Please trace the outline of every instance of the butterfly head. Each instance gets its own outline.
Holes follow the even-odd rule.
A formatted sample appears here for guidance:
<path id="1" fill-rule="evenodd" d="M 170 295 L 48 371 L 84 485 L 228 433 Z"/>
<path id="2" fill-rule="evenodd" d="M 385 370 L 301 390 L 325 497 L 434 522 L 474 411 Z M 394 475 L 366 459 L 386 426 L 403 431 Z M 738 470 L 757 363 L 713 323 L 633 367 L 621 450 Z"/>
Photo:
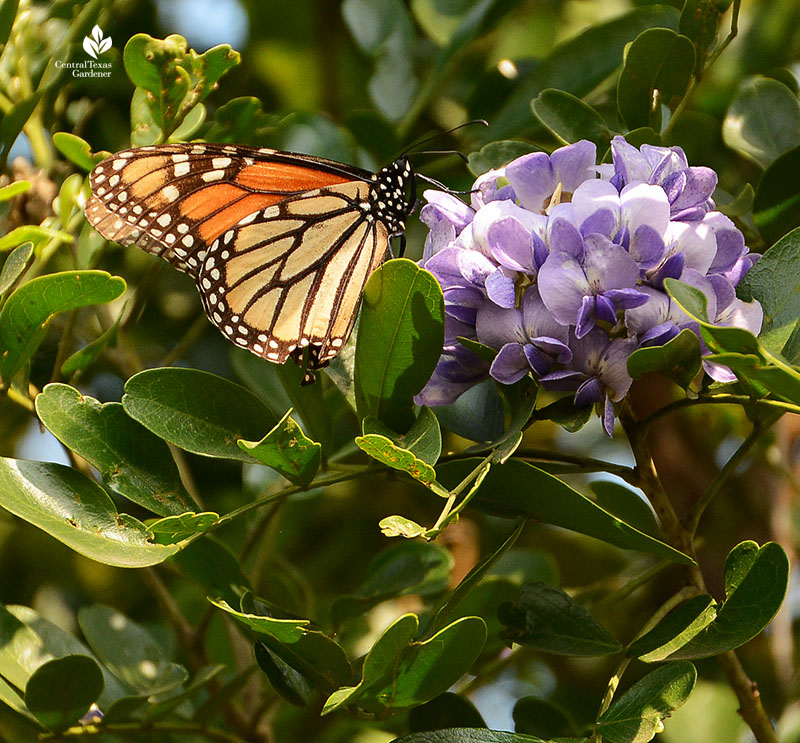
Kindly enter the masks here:
<path id="1" fill-rule="evenodd" d="M 405 231 L 407 218 L 413 213 L 416 202 L 416 179 L 415 174 L 407 158 L 401 157 L 375 174 L 374 179 L 375 185 L 371 192 L 372 207 L 386 225 L 392 236 L 401 234 Z"/>

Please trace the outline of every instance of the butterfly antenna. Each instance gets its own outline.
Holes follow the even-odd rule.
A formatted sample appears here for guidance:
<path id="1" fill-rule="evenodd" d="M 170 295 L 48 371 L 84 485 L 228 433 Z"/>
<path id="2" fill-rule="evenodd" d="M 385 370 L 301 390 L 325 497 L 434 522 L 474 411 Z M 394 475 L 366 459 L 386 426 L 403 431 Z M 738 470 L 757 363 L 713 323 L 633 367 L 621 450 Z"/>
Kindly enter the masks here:
<path id="1" fill-rule="evenodd" d="M 445 192 L 451 194 L 469 194 L 477 192 L 480 189 L 460 190 L 454 190 L 448 187 L 441 182 L 433 178 L 417 173 L 416 172 L 416 177 L 421 180 L 425 181 L 439 188 Z"/>
<path id="2" fill-rule="evenodd" d="M 487 121 L 482 119 L 477 119 L 466 122 L 429 136 L 425 137 L 409 146 L 400 156 L 401 158 L 407 156 L 412 150 L 433 140 L 451 133 L 465 127 L 478 124 L 488 127 L 489 125 Z"/>
<path id="3" fill-rule="evenodd" d="M 468 156 L 464 153 L 458 150 L 432 150 L 418 151 L 408 154 L 413 156 L 422 155 L 435 155 L 439 154 L 444 155 L 456 155 L 462 159 L 466 163 L 470 162 Z"/>

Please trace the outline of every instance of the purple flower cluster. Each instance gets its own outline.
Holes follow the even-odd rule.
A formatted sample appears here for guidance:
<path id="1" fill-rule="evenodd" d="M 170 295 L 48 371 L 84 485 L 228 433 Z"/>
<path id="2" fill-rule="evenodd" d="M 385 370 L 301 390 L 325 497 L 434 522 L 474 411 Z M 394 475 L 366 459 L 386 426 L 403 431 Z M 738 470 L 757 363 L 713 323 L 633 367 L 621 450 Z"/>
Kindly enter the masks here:
<path id="1" fill-rule="evenodd" d="M 718 181 L 714 171 L 704 167 L 690 167 L 680 147 L 632 146 L 621 136 L 612 141 L 613 164 L 596 166 L 596 145 L 584 140 L 547 154 L 534 152 L 477 178 L 469 206 L 451 194 L 428 190 L 420 218 L 429 228 L 422 265 L 436 276 L 444 291 L 446 315 L 444 350 L 433 376 L 416 400 L 420 405 L 449 405 L 471 386 L 490 377 L 509 385 L 530 374 L 546 389 L 572 391 L 577 407 L 597 403 L 605 431 L 611 436 L 615 418 L 614 405 L 626 395 L 632 382 L 627 370 L 627 359 L 638 347 L 665 344 L 686 327 L 699 334 L 699 326 L 674 303 L 664 289 L 665 278 L 676 278 L 701 290 L 707 298 L 710 320 L 721 325 L 732 325 L 759 332 L 763 314 L 758 302 L 745 303 L 736 297 L 735 286 L 758 258 L 746 248 L 743 235 L 727 217 L 715 210 L 711 195 Z M 459 337 L 477 341 L 498 351 L 490 363 L 458 341 Z M 736 379 L 727 368 L 704 361 L 705 371 L 718 382 Z"/>

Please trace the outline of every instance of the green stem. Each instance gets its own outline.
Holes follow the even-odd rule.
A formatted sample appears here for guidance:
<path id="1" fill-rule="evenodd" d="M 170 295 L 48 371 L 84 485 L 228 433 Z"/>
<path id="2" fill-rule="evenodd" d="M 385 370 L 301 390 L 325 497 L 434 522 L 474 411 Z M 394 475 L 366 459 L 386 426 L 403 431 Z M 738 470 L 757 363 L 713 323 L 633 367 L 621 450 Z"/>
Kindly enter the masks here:
<path id="1" fill-rule="evenodd" d="M 705 397 L 699 397 L 695 399 L 685 398 L 669 403 L 642 420 L 637 422 L 637 426 L 645 430 L 656 420 L 678 410 L 698 405 L 715 404 L 733 404 L 785 412 L 800 414 L 800 406 L 779 400 L 763 399 L 757 399 L 744 395 L 724 394 Z"/>
<path id="2" fill-rule="evenodd" d="M 696 533 L 702 514 L 717 494 L 722 490 L 729 478 L 738 468 L 742 462 L 748 455 L 758 441 L 763 431 L 763 427 L 756 422 L 750 434 L 726 463 L 719 471 L 710 485 L 702 495 L 689 510 L 683 520 L 686 529 L 691 536 Z"/>
<path id="3" fill-rule="evenodd" d="M 478 466 L 474 469 L 451 491 L 447 501 L 434 526 L 425 533 L 426 538 L 433 538 L 444 529 L 444 527 L 452 521 L 468 503 L 491 468 L 494 453 L 485 457 Z M 454 507 L 457 498 L 468 486 L 470 489 L 459 504 Z"/>
<path id="4" fill-rule="evenodd" d="M 607 606 L 616 604 L 637 590 L 675 564 L 666 560 L 662 560 L 654 565 L 650 568 L 639 575 L 627 581 L 619 588 L 606 595 L 601 599 L 592 603 L 592 608 L 597 609 Z M 590 586 L 586 591 L 582 591 L 580 595 L 575 596 L 576 600 L 580 600 L 580 598 L 593 591 Z"/>
<path id="5" fill-rule="evenodd" d="M 182 735 L 198 735 L 208 740 L 220 743 L 249 743 L 246 740 L 226 731 L 215 728 L 209 728 L 191 723 L 154 723 L 146 726 L 140 723 L 125 723 L 79 726 L 74 726 L 60 733 L 45 733 L 40 736 L 41 741 L 52 741 L 67 740 L 98 735 L 113 734 L 121 736 L 146 736 L 152 738 L 155 733 L 174 733 Z"/>

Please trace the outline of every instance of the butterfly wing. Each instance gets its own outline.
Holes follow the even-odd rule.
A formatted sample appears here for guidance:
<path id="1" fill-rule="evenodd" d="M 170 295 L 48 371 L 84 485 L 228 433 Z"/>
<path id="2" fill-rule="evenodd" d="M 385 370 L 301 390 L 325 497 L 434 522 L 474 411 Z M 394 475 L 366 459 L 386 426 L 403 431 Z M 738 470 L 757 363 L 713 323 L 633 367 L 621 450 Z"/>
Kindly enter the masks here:
<path id="1" fill-rule="evenodd" d="M 381 217 L 387 198 L 404 218 L 408 205 L 395 203 L 400 179 L 377 182 L 374 174 L 327 160 L 266 149 L 212 144 L 173 144 L 124 150 L 101 162 L 91 174 L 92 195 L 85 209 L 90 222 L 104 236 L 125 245 L 135 245 L 164 258 L 195 278 L 208 316 L 231 341 L 279 364 L 311 345 L 310 369 L 323 365 L 338 352 L 352 328 L 364 283 L 385 257 L 391 233 L 397 232 L 396 215 Z"/>

